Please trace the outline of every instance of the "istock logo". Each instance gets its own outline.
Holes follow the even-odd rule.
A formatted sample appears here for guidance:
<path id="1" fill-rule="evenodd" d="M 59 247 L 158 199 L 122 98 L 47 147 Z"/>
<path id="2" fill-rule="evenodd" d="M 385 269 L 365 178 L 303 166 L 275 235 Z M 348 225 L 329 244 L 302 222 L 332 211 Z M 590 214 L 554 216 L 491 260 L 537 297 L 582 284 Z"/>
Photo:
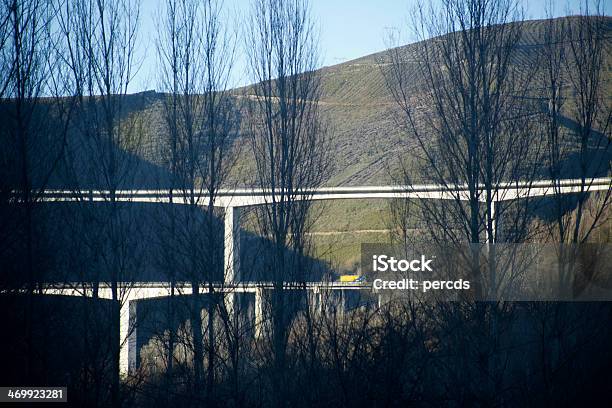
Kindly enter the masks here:
<path id="1" fill-rule="evenodd" d="M 430 265 L 433 259 L 427 259 L 423 254 L 420 259 L 406 260 L 408 259 L 397 259 L 392 256 L 390 257 L 386 255 L 373 255 L 373 271 L 383 272 L 390 271 L 394 272 L 421 271 L 433 271 Z"/>

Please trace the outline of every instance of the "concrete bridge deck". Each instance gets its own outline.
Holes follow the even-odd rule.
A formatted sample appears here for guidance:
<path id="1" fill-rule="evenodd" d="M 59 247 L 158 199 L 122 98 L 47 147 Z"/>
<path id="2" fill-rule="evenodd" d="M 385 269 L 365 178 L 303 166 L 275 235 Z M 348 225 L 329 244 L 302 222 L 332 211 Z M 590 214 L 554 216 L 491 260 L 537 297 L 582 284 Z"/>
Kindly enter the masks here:
<path id="1" fill-rule="evenodd" d="M 295 193 L 295 199 L 324 200 L 353 199 L 433 199 L 466 201 L 470 199 L 470 190 L 466 184 L 451 185 L 421 184 L 423 185 L 413 185 L 333 187 L 306 188 Z M 612 186 L 612 176 L 601 178 L 588 178 L 583 183 L 581 179 L 522 181 L 499 183 L 490 187 L 494 194 L 493 201 L 506 201 L 530 197 L 540 197 L 558 194 L 566 194 L 609 190 Z M 258 188 L 239 188 L 237 189 L 220 189 L 215 196 L 214 206 L 226 208 L 259 205 L 278 201 L 280 197 L 273 197 L 270 189 Z M 172 204 L 190 204 L 188 195 L 182 194 L 180 189 L 168 190 L 119 190 L 114 192 L 114 199 L 121 202 L 160 203 L 169 203 L 172 196 Z M 110 191 L 100 190 L 46 190 L 37 194 L 38 199 L 45 201 L 108 201 L 111 195 Z M 475 193 L 481 202 L 486 202 L 486 185 L 479 185 Z M 208 206 L 208 199 L 204 190 L 195 204 L 203 206 Z"/>

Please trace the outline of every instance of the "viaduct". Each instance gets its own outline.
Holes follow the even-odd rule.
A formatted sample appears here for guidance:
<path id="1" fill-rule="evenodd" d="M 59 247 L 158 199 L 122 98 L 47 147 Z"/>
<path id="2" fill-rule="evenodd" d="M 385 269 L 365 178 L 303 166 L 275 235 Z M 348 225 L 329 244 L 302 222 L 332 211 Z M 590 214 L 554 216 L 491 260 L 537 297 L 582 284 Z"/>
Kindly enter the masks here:
<path id="1" fill-rule="evenodd" d="M 235 282 L 239 267 L 239 217 L 241 208 L 271 203 L 273 198 L 270 190 L 260 188 L 220 190 L 213 206 L 224 208 L 224 271 L 224 283 L 219 285 L 215 290 L 232 293 L 253 293 L 255 297 L 255 336 L 259 335 L 263 317 L 262 303 L 263 291 L 272 287 L 270 282 L 246 283 Z M 423 199 L 469 201 L 470 192 L 466 185 L 429 185 L 393 186 L 325 187 L 306 190 L 299 194 L 311 200 L 368 199 Z M 499 217 L 495 215 L 495 205 L 499 202 L 535 197 L 602 191 L 609 191 L 612 187 L 612 177 L 582 180 L 576 179 L 551 181 L 547 180 L 503 183 L 493 186 L 494 193 L 491 210 L 494 229 Z M 129 347 L 130 323 L 135 320 L 135 308 L 130 308 L 130 304 L 141 300 L 171 296 L 169 284 L 165 282 L 121 282 L 117 284 L 127 295 L 120 307 L 120 371 L 123 376 L 132 368 L 130 354 L 136 352 Z M 110 192 L 98 190 L 75 191 L 71 190 L 45 190 L 40 196 L 43 202 L 68 202 L 88 199 L 93 202 L 104 202 L 109 200 Z M 169 190 L 125 190 L 114 192 L 116 201 L 147 203 L 170 203 Z M 295 283 L 287 282 L 285 287 L 304 289 L 318 295 L 323 290 L 371 290 L 371 284 L 364 282 L 317 282 Z M 91 296 L 94 289 L 83 289 L 82 285 L 72 283 L 58 284 L 43 284 L 43 293 L 47 295 Z M 111 299 L 110 284 L 100 284 L 97 295 L 101 298 Z M 176 288 L 183 295 L 191 294 L 191 284 L 179 283 Z M 478 186 L 479 201 L 485 202 L 485 186 Z M 188 202 L 175 194 L 172 199 L 173 204 L 182 205 Z M 207 199 L 202 199 L 200 205 L 208 206 Z M 207 290 L 203 282 L 203 294 Z"/>

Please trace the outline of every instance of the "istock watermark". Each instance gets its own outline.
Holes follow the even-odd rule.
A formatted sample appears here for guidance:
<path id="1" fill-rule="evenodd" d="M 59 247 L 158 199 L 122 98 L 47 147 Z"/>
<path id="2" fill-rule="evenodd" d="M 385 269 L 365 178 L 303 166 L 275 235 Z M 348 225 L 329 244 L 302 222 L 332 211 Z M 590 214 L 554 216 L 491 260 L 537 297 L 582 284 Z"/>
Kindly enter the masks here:
<path id="1" fill-rule="evenodd" d="M 461 279 L 452 281 L 450 280 L 446 281 L 442 280 L 424 280 L 420 281 L 412 278 L 406 279 L 408 278 L 397 280 L 386 280 L 379 278 L 374 279 L 372 286 L 376 290 L 383 290 L 387 289 L 392 290 L 420 290 L 422 293 L 426 293 L 431 290 L 470 290 L 470 281 Z"/>
<path id="2" fill-rule="evenodd" d="M 435 257 L 429 257 L 424 254 L 414 259 L 408 259 L 386 254 L 374 254 L 372 257 L 372 266 L 371 270 L 373 274 L 384 276 L 385 272 L 396 273 L 432 272 L 429 274 L 424 274 L 417 279 L 417 275 L 399 279 L 386 279 L 382 277 L 377 277 L 373 279 L 372 286 L 374 290 L 406 290 L 419 291 L 426 293 L 431 290 L 466 290 L 470 289 L 470 284 L 469 280 L 457 279 L 459 280 L 440 280 L 432 279 L 434 270 L 432 265 Z M 393 248 L 392 254 L 396 252 L 397 248 Z"/>
<path id="3" fill-rule="evenodd" d="M 474 244 L 458 245 L 414 244 L 409 247 L 377 243 L 361 245 L 361 279 L 370 283 L 375 292 L 421 295 L 421 300 L 452 301 L 465 299 L 477 301 L 612 301 L 612 244 L 593 244 L 571 245 L 549 244 Z"/>
<path id="4" fill-rule="evenodd" d="M 397 259 L 393 256 L 381 255 L 373 255 L 373 271 L 378 272 L 382 272 L 391 271 L 395 272 L 420 271 L 433 271 L 430 265 L 433 259 L 427 259 L 425 255 L 421 255 L 421 259 L 406 260 L 408 259 Z"/>

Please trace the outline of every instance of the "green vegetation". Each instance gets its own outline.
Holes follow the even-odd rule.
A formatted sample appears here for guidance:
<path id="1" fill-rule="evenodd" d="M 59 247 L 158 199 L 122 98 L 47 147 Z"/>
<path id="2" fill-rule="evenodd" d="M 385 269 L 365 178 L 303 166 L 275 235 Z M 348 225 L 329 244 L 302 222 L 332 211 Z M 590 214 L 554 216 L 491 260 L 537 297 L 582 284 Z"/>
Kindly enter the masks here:
<path id="1" fill-rule="evenodd" d="M 351 231 L 331 234 L 317 233 L 312 234 L 314 246 L 314 255 L 318 258 L 327 261 L 340 274 L 351 272 L 358 272 L 359 268 L 361 243 L 384 243 L 389 242 L 390 237 L 389 232 L 385 231 L 376 232 L 370 231 Z"/>
<path id="2" fill-rule="evenodd" d="M 324 202 L 315 202 L 312 209 L 315 221 L 311 232 L 348 231 L 373 229 L 377 230 L 389 228 L 388 222 L 388 200 L 374 199 L 369 200 L 339 200 Z"/>

